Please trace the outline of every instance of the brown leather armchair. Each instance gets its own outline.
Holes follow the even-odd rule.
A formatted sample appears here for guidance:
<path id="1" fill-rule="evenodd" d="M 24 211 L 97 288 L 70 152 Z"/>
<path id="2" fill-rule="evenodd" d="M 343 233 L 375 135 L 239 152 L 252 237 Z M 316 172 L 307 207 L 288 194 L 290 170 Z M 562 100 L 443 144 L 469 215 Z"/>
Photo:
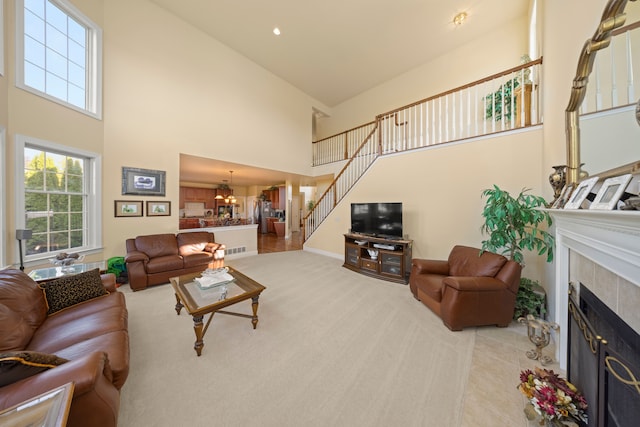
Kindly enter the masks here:
<path id="1" fill-rule="evenodd" d="M 409 283 L 410 289 L 416 299 L 422 302 L 441 318 L 446 326 L 454 332 L 470 326 L 496 325 L 500 327 L 507 327 L 513 318 L 515 302 L 521 275 L 521 265 L 495 253 L 484 252 L 480 256 L 480 249 L 463 246 L 454 246 L 447 260 L 435 260 L 413 259 Z"/>

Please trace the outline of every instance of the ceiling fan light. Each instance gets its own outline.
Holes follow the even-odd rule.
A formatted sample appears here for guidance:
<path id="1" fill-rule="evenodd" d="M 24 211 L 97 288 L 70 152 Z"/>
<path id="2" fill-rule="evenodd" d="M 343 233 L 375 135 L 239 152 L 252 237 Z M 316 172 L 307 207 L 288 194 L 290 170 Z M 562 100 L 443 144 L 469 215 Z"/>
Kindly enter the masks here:
<path id="1" fill-rule="evenodd" d="M 457 26 L 458 26 L 462 25 L 465 21 L 467 17 L 467 13 L 465 12 L 461 12 L 457 14 L 456 14 L 453 19 L 453 23 Z"/>

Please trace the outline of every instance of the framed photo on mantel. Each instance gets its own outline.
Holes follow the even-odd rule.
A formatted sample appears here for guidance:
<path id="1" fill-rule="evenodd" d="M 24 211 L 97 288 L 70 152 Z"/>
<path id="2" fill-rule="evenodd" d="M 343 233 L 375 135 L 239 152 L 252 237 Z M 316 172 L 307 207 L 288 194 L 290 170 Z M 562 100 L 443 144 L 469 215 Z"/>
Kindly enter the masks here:
<path id="1" fill-rule="evenodd" d="M 122 195 L 137 195 L 158 196 L 165 197 L 165 180 L 166 172 L 164 171 L 143 169 L 136 168 L 124 167 L 122 169 Z"/>
<path id="2" fill-rule="evenodd" d="M 596 176 L 584 180 L 579 183 L 577 187 L 573 192 L 569 200 L 565 205 L 564 209 L 578 209 L 581 207 L 582 203 L 587 197 L 594 186 L 598 181 L 598 177 Z"/>
<path id="3" fill-rule="evenodd" d="M 592 209 L 612 210 L 615 206 L 632 178 L 632 174 L 627 174 L 620 176 L 606 179 L 602 185 L 590 207 Z"/>

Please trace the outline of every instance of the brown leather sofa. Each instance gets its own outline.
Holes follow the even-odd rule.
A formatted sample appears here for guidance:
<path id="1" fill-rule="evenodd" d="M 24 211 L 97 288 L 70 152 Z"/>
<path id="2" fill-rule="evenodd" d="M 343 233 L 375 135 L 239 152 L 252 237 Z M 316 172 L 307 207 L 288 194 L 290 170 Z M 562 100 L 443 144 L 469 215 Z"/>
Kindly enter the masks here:
<path id="1" fill-rule="evenodd" d="M 507 327 L 512 320 L 521 274 L 521 265 L 513 261 L 509 261 L 503 256 L 485 251 L 480 256 L 480 249 L 464 246 L 454 246 L 447 260 L 435 260 L 413 259 L 409 283 L 412 294 L 440 317 L 448 328 L 456 332 L 470 326 L 496 325 L 500 327 Z"/>
<path id="2" fill-rule="evenodd" d="M 25 273 L 15 269 L 0 270 L 0 350 L 2 354 L 3 384 L 0 388 L 0 410 L 5 409 L 70 382 L 75 383 L 67 427 L 108 426 L 112 427 L 117 425 L 120 401 L 120 390 L 127 378 L 129 370 L 129 356 L 128 315 L 124 295 L 116 289 L 115 275 L 109 274 L 99 276 L 97 269 L 93 272 L 95 281 L 94 286 L 100 287 L 100 278 L 108 294 L 77 303 L 52 314 L 43 290 Z M 24 363 L 11 367 L 11 359 L 18 359 L 23 352 L 43 354 L 48 357 L 53 355 L 68 360 L 57 366 L 38 372 L 29 371 L 35 365 L 20 359 Z"/>
<path id="3" fill-rule="evenodd" d="M 125 258 L 130 288 L 135 291 L 143 289 L 150 286 L 169 282 L 169 278 L 185 274 L 202 271 L 208 268 L 218 268 L 224 266 L 224 257 L 225 245 L 214 242 L 214 234 L 210 232 L 199 231 L 174 234 L 161 234 L 137 236 L 136 238 L 126 240 L 126 254 Z"/>

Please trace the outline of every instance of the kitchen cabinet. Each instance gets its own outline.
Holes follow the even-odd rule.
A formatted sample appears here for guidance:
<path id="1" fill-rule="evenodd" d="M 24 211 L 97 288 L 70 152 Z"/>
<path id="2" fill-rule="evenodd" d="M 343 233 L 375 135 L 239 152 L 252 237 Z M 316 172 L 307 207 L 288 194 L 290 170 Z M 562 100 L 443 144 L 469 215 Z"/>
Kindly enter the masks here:
<path id="1" fill-rule="evenodd" d="M 274 222 L 278 221 L 278 218 L 274 217 L 271 217 L 267 218 L 267 233 L 276 233 L 276 231 L 274 226 Z"/>
<path id="2" fill-rule="evenodd" d="M 274 209 L 282 210 L 286 209 L 285 204 L 286 197 L 285 196 L 285 187 L 280 187 L 275 189 L 263 190 L 263 194 L 265 195 L 267 201 L 271 201 L 273 210 Z"/>
<path id="3" fill-rule="evenodd" d="M 216 190 L 214 189 L 191 187 L 180 187 L 179 199 L 179 208 L 183 210 L 185 202 L 198 202 L 205 203 L 205 209 L 215 209 L 215 204 L 214 199 Z"/>

